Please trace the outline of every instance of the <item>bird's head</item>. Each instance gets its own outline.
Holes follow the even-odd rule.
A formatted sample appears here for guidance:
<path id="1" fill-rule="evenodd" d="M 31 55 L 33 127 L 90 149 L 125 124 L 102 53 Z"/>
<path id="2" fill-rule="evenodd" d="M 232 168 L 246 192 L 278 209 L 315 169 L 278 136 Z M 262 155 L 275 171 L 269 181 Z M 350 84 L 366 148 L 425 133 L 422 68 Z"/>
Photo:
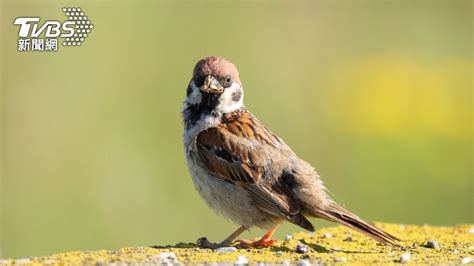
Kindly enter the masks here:
<path id="1" fill-rule="evenodd" d="M 193 76 L 188 85 L 186 99 L 184 103 L 184 109 L 192 109 L 200 114 L 207 112 L 215 114 L 222 114 L 231 112 L 243 107 L 243 90 L 237 69 L 234 64 L 221 57 L 211 56 L 203 59 L 199 60 L 194 68 Z"/>

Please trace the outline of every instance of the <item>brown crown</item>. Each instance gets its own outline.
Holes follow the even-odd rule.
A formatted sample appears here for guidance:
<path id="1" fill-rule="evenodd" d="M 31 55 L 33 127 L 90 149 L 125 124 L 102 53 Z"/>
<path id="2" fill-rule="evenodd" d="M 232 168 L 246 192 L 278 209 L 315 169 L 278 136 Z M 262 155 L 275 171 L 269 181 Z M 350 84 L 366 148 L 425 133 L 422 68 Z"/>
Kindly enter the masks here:
<path id="1" fill-rule="evenodd" d="M 232 79 L 237 82 L 241 84 L 238 71 L 234 64 L 231 63 L 222 57 L 214 56 L 210 56 L 203 59 L 199 60 L 194 68 L 193 74 L 193 78 L 202 77 L 209 75 L 212 75 L 219 78 L 222 78 L 228 75 L 231 75 Z"/>

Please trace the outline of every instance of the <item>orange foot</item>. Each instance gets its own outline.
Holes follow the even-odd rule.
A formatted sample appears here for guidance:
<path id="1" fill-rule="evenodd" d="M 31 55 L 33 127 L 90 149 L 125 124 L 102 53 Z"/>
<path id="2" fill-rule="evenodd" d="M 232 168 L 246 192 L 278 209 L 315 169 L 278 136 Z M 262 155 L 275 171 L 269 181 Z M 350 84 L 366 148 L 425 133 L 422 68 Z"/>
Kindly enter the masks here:
<path id="1" fill-rule="evenodd" d="M 255 240 L 238 240 L 234 241 L 239 244 L 237 245 L 240 247 L 246 248 L 253 247 L 272 247 L 277 245 L 277 240 L 273 239 L 267 239 L 261 238 L 263 239 Z"/>
<path id="2" fill-rule="evenodd" d="M 257 240 L 238 240 L 234 241 L 239 244 L 237 246 L 246 248 L 251 247 L 272 247 L 277 245 L 277 240 L 271 238 L 275 231 L 276 231 L 277 227 L 275 227 L 271 229 L 266 233 L 264 235 L 261 239 Z"/>

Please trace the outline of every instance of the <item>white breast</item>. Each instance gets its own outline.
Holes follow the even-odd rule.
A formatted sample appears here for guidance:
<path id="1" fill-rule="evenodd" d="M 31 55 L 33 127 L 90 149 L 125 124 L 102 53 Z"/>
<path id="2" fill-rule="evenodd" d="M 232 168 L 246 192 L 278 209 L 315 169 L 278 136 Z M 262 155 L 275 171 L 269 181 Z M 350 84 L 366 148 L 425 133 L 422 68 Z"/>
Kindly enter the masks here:
<path id="1" fill-rule="evenodd" d="M 256 208 L 249 196 L 248 191 L 241 187 L 226 181 L 209 173 L 205 168 L 196 151 L 196 135 L 192 129 L 188 132 L 185 131 L 185 145 L 187 163 L 195 188 L 204 200 L 212 209 L 226 218 L 238 224 L 248 228 L 255 226 L 267 229 L 275 225 L 276 221 L 264 214 L 262 214 L 260 210 Z M 186 137 L 195 136 L 190 139 Z"/>

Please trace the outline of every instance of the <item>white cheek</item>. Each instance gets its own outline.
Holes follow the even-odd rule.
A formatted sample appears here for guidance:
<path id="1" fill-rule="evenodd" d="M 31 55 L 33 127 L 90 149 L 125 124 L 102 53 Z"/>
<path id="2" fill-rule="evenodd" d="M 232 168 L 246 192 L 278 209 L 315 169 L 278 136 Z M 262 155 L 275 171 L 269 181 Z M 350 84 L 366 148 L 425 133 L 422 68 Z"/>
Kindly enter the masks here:
<path id="1" fill-rule="evenodd" d="M 236 82 L 234 82 L 232 86 L 224 90 L 223 94 L 220 96 L 219 103 L 216 109 L 222 113 L 226 113 L 234 111 L 242 107 L 243 105 L 243 89 L 239 86 L 242 86 Z M 241 94 L 240 98 L 237 102 L 233 100 L 233 96 L 234 92 L 238 92 L 240 90 Z"/>

